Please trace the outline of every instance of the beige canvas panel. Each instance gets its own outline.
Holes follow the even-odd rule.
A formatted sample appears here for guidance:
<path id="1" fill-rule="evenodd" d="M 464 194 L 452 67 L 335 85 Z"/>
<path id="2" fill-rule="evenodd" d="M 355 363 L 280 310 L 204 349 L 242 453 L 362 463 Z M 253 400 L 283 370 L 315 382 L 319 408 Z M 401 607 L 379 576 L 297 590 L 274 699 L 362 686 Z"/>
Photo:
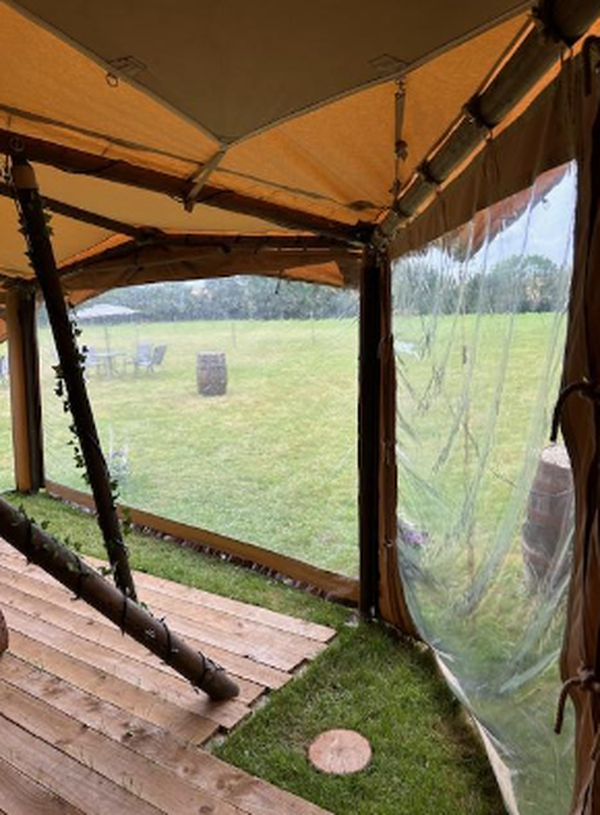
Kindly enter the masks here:
<path id="1" fill-rule="evenodd" d="M 196 162 L 176 158 L 137 146 L 119 143 L 102 136 L 92 134 L 58 124 L 43 121 L 39 117 L 26 117 L 2 110 L 0 101 L 0 129 L 11 132 L 13 143 L 18 146 L 20 136 L 38 139 L 50 144 L 80 151 L 98 158 L 96 174 L 101 175 L 105 166 L 121 161 L 155 171 L 167 173 L 177 178 L 187 179 L 196 175 L 202 165 Z"/>
<path id="2" fill-rule="evenodd" d="M 24 0 L 13 5 L 26 10 L 106 64 L 128 56 L 130 79 L 225 141 L 234 140 L 331 99 L 377 81 L 428 58 L 525 7 L 525 3 L 512 0 L 463 0 L 449 4 L 444 0 L 371 0 L 344 0 L 288 2 L 265 0 L 258 4 L 240 0 L 221 2 L 181 0 L 166 7 L 163 0 L 89 0 L 84 5 L 78 0 Z"/>
<path id="3" fill-rule="evenodd" d="M 113 87 L 107 82 L 107 70 L 0 1 L 0 111 L 3 125 L 22 133 L 22 128 L 33 127 L 36 117 L 67 125 L 74 129 L 58 128 L 51 132 L 58 142 L 78 147 L 77 129 L 88 132 L 86 139 L 94 152 L 123 157 L 119 147 L 129 154 L 123 144 L 146 146 L 139 160 L 165 170 L 180 168 L 180 162 L 170 160 L 170 156 L 188 159 L 190 163 L 182 172 L 192 172 L 197 163 L 206 161 L 217 149 L 217 144 L 196 127 L 124 81 Z M 26 117 L 11 116 L 11 109 L 21 110 L 34 117 L 28 126 Z M 152 155 L 151 150 L 165 155 Z"/>
<path id="4" fill-rule="evenodd" d="M 34 277 L 25 255 L 26 247 L 24 236 L 20 233 L 15 204 L 11 199 L 0 197 L 0 275 L 23 277 Z M 105 240 L 111 233 L 105 230 L 56 215 L 51 220 L 53 248 L 58 262 L 63 262 L 85 249 L 89 249 Z"/>
<path id="5" fill-rule="evenodd" d="M 440 236 L 468 222 L 475 211 L 480 211 L 530 186 L 538 175 L 574 158 L 575 152 L 572 124 L 572 111 L 570 91 L 571 73 L 578 73 L 581 69 L 580 57 L 566 63 L 564 69 L 554 82 L 544 89 L 519 118 L 486 143 L 464 171 L 432 199 L 421 215 L 401 227 L 391 245 L 392 256 L 396 257 L 421 247 Z"/>
<path id="6" fill-rule="evenodd" d="M 192 212 L 187 212 L 182 203 L 164 195 L 91 177 L 66 173 L 48 166 L 36 165 L 36 173 L 42 194 L 101 215 L 136 226 L 156 228 L 181 232 L 197 232 L 247 234 L 258 234 L 274 232 L 287 235 L 286 231 L 260 219 L 203 205 L 196 205 Z M 5 230 L 0 223 L 0 235 Z"/>
<path id="7" fill-rule="evenodd" d="M 395 174 L 396 82 L 392 81 L 364 90 L 284 123 L 231 148 L 212 177 L 214 182 L 251 195 L 269 196 L 278 191 L 288 204 L 302 209 L 315 208 L 331 217 L 340 217 L 335 205 L 349 206 L 355 217 L 371 220 L 392 201 L 391 190 Z M 400 181 L 406 180 L 444 132 L 460 114 L 462 107 L 478 88 L 527 21 L 526 15 L 521 15 L 441 55 L 406 76 L 406 91 L 402 137 L 408 144 L 408 159 L 400 163 Z"/>
<path id="8" fill-rule="evenodd" d="M 348 262 L 343 273 L 336 261 L 317 263 L 301 252 L 289 253 L 290 257 L 283 260 L 269 253 L 243 254 L 226 256 L 214 248 L 190 254 L 188 249 L 186 260 L 182 260 L 176 250 L 164 251 L 159 263 L 151 258 L 138 263 L 133 261 L 101 262 L 68 274 L 62 281 L 66 293 L 84 291 L 97 293 L 111 289 L 165 281 L 182 281 L 243 275 L 263 275 L 289 280 L 303 281 L 337 287 L 345 286 L 347 274 L 357 278 L 360 265 L 360 257 Z"/>

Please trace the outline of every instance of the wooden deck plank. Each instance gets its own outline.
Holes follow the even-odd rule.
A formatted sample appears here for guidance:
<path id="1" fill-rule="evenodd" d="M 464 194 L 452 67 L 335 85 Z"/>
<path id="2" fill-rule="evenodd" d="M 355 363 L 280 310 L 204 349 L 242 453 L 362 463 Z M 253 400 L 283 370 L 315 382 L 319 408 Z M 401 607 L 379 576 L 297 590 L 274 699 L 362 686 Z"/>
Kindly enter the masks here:
<path id="1" fill-rule="evenodd" d="M 114 815 L 119 812 L 131 815 L 158 815 L 159 809 L 143 801 L 134 794 L 110 781 L 17 725 L 0 713 L 0 759 L 44 786 L 87 815 Z"/>
<path id="2" fill-rule="evenodd" d="M 6 815 L 83 815 L 81 810 L 77 809 L 0 758 L 0 813 L 6 813 Z"/>
<path id="3" fill-rule="evenodd" d="M 47 702 L 9 685 L 0 680 L 0 704 L 2 716 L 45 742 L 56 746 L 64 756 L 68 756 L 123 789 L 130 788 L 138 798 L 164 812 L 174 811 L 182 815 L 197 815 L 201 811 L 213 815 L 239 815 L 240 809 L 219 800 L 199 788 L 190 786 L 186 780 L 160 765 L 131 750 L 127 746 L 104 735 L 51 706 Z"/>
<path id="4" fill-rule="evenodd" d="M 74 597 L 51 577 L 35 567 L 15 562 L 8 564 L 3 559 L 0 574 L 0 582 L 16 586 L 38 597 L 48 600 L 80 617 L 94 620 L 114 631 L 115 626 L 94 609 L 82 601 L 76 601 Z M 291 678 L 287 672 L 267 666 L 252 660 L 202 642 L 201 638 L 188 636 L 186 639 L 190 645 L 200 650 L 220 664 L 234 676 L 273 689 L 281 687 Z M 144 648 L 129 638 L 125 641 L 134 645 L 136 654 L 143 653 L 147 662 L 158 659 Z"/>
<path id="5" fill-rule="evenodd" d="M 158 726 L 167 727 L 176 737 L 195 744 L 202 744 L 219 730 L 219 724 L 193 711 L 186 710 L 98 668 L 67 655 L 20 632 L 13 626 L 10 635 L 10 652 L 23 660 L 40 667 L 57 677 L 97 697 L 100 701 L 120 706 L 142 719 Z M 0 677 L 2 674 L 2 660 L 0 660 Z"/>
<path id="6" fill-rule="evenodd" d="M 295 655 L 298 661 L 315 656 L 323 650 L 324 644 L 296 633 L 284 632 L 267 625 L 205 606 L 183 602 L 179 599 L 171 597 L 165 593 L 146 588 L 143 592 L 144 601 L 148 603 L 156 616 L 175 615 L 186 620 L 188 624 L 198 625 L 198 635 L 201 636 L 204 626 L 218 627 L 219 631 L 243 637 L 247 642 L 259 648 L 268 644 L 271 650 L 281 649 L 283 653 Z M 37 568 L 36 573 L 45 577 L 45 583 L 53 579 Z M 173 616 L 170 621 L 175 625 Z M 98 560 L 92 565 L 99 565 Z M 27 573 L 23 568 L 20 573 Z M 31 569 L 28 574 L 31 578 Z"/>
<path id="7" fill-rule="evenodd" d="M 44 587 L 34 581 L 25 582 L 24 576 L 19 576 L 17 584 L 5 582 L 6 575 L 0 572 L 0 594 L 7 605 L 11 605 L 44 620 L 89 642 L 94 646 L 104 646 L 111 651 L 122 655 L 131 661 L 141 663 L 141 670 L 157 681 L 156 671 L 164 674 L 163 687 L 179 694 L 189 695 L 192 690 L 189 682 L 177 674 L 157 657 L 131 638 L 125 637 L 115 626 L 101 622 L 101 616 L 97 614 L 95 618 L 79 615 L 71 602 L 72 609 L 55 602 L 53 597 L 44 597 Z M 257 699 L 265 690 L 264 686 L 236 676 L 240 691 L 239 701 L 249 703 Z M 64 592 L 58 591 L 64 597 Z"/>
<path id="8" fill-rule="evenodd" d="M 214 594 L 141 572 L 135 572 L 135 578 L 140 587 L 193 605 L 220 611 L 241 619 L 257 622 L 278 630 L 299 635 L 323 643 L 329 642 L 336 633 L 331 628 L 229 598 Z M 5 542 L 0 541 L 0 553 L 19 560 L 24 563 L 23 557 Z M 98 568 L 106 563 L 100 559 L 86 556 L 86 561 Z"/>
<path id="9" fill-rule="evenodd" d="M 282 686 L 301 663 L 318 655 L 335 631 L 220 597 L 140 574 L 137 581 L 158 615 L 168 615 L 169 626 L 188 641 L 224 665 L 241 684 L 241 700 L 213 703 L 203 694 L 195 694 L 189 684 L 84 603 L 74 602 L 71 594 L 0 540 L 0 601 L 10 629 L 10 647 L 0 660 L 0 785 L 4 775 L 14 798 L 22 787 L 33 803 L 28 809 L 5 806 L 0 786 L 0 815 L 36 815 L 37 800 L 50 802 L 37 811 L 68 815 L 158 815 L 324 815 L 324 810 L 220 761 L 200 748 L 217 730 L 233 728 L 249 711 L 248 705 L 269 689 Z"/>
<path id="10" fill-rule="evenodd" d="M 99 668 L 114 677 L 119 678 L 183 709 L 200 715 L 226 728 L 231 728 L 249 713 L 248 707 L 242 703 L 232 700 L 225 702 L 213 702 L 203 692 L 195 693 L 190 686 L 185 686 L 184 692 L 170 688 L 162 673 L 142 664 L 125 659 L 119 654 L 47 622 L 14 605 L 14 598 L 8 598 L 3 595 L 3 609 L 8 626 L 17 630 L 74 658 Z"/>
<path id="11" fill-rule="evenodd" d="M 249 658 L 274 668 L 286 671 L 295 670 L 304 660 L 316 656 L 325 646 L 317 642 L 306 640 L 306 650 L 294 643 L 288 647 L 280 641 L 273 640 L 266 634 L 250 638 L 243 634 L 221 630 L 217 621 L 210 622 L 204 618 L 198 623 L 191 622 L 183 618 L 171 616 L 170 621 L 172 628 L 183 636 L 192 636 L 210 645 L 222 648 L 234 654 Z"/>
<path id="12" fill-rule="evenodd" d="M 141 572 L 135 572 L 141 588 L 168 596 L 180 601 L 226 613 L 244 620 L 250 620 L 281 631 L 324 643 L 329 642 L 336 633 L 331 628 L 253 605 L 191 587 Z M 87 559 L 96 566 L 102 565 L 103 561 L 95 558 Z"/>
<path id="13" fill-rule="evenodd" d="M 233 768 L 214 757 L 176 739 L 165 729 L 153 726 L 113 705 L 97 705 L 89 695 L 65 682 L 57 683 L 51 675 L 8 654 L 3 657 L 1 676 L 2 681 L 39 698 L 85 725 L 126 746 L 131 750 L 169 769 L 192 785 L 247 812 L 276 813 L 280 815 L 306 815 L 323 812 L 319 808 L 273 786 Z"/>

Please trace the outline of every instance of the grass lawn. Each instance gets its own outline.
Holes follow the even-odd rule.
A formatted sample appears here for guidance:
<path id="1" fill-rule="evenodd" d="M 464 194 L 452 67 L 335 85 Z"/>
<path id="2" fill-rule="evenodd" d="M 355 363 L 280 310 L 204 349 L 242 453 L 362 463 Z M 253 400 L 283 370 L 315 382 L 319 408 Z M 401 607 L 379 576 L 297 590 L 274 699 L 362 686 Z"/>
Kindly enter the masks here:
<path id="1" fill-rule="evenodd" d="M 293 682 L 273 694 L 269 702 L 214 751 L 224 759 L 341 815 L 389 815 L 437 813 L 444 815 L 499 815 L 504 811 L 488 762 L 457 704 L 435 672 L 431 658 L 423 649 L 393 637 L 377 625 L 349 625 L 349 610 L 281 584 L 243 568 L 134 532 L 127 536 L 133 567 L 175 581 L 338 628 L 336 642 Z M 374 758 L 368 770 L 349 777 L 326 777 L 311 768 L 305 756 L 310 741 L 319 733 L 331 727 L 356 728 L 371 740 Z M 86 554 L 103 556 L 99 533 L 91 516 L 76 511 L 44 495 L 30 498 L 8 493 L 9 500 L 40 522 L 47 522 L 49 531 Z"/>
<path id="2" fill-rule="evenodd" d="M 428 541 L 409 585 L 413 609 L 430 641 L 448 657 L 471 704 L 503 748 L 514 775 L 523 815 L 562 812 L 568 805 L 571 764 L 571 730 L 558 740 L 551 731 L 558 688 L 557 659 L 564 622 L 565 585 L 535 592 L 526 584 L 521 543 L 528 498 L 540 451 L 547 442 L 550 415 L 560 373 L 565 324 L 562 315 L 542 314 L 396 317 L 398 387 L 399 507 L 402 518 L 428 533 Z M 320 566 L 350 574 L 358 572 L 356 431 L 357 323 L 353 319 L 332 320 L 163 323 L 109 327 L 111 348 L 132 353 L 137 339 L 168 345 L 164 366 L 154 374 L 126 372 L 113 377 L 90 371 L 89 386 L 105 450 L 127 452 L 127 472 L 121 488 L 123 500 L 131 505 L 274 549 Z M 53 392 L 52 357 L 47 329 L 41 331 L 47 470 L 49 478 L 76 487 L 83 487 L 68 450 L 67 420 Z M 229 379 L 228 396 L 209 399 L 198 396 L 195 379 L 196 352 L 223 349 L 227 355 Z M 0 437 L 8 441 L 0 454 L 5 474 L 10 474 L 8 388 L 0 383 Z M 85 326 L 83 341 L 100 349 L 106 342 L 104 328 Z M 178 552 L 173 567 L 185 581 L 190 554 Z M 255 601 L 268 605 L 267 583 L 259 581 Z M 157 568 L 135 559 L 143 554 L 133 547 L 134 562 L 138 568 Z M 234 585 L 222 591 L 236 596 Z M 306 614 L 317 613 L 309 602 Z M 205 571 L 201 581 L 214 579 Z"/>
<path id="3" fill-rule="evenodd" d="M 130 505 L 279 551 L 320 566 L 355 576 L 358 571 L 356 414 L 357 408 L 357 322 L 349 319 L 313 321 L 159 323 L 109 327 L 110 348 L 133 354 L 137 339 L 168 346 L 163 368 L 153 374 L 142 370 L 136 377 L 131 367 L 111 378 L 95 370 L 89 373 L 88 385 L 105 451 L 126 451 L 128 473 L 121 486 L 122 499 Z M 83 483 L 70 455 L 68 421 L 54 392 L 53 357 L 47 328 L 40 331 L 47 470 L 48 478 L 80 489 Z M 199 397 L 196 386 L 196 353 L 222 349 L 227 355 L 229 387 L 225 397 Z M 82 342 L 99 349 L 106 347 L 105 328 L 84 326 Z"/>

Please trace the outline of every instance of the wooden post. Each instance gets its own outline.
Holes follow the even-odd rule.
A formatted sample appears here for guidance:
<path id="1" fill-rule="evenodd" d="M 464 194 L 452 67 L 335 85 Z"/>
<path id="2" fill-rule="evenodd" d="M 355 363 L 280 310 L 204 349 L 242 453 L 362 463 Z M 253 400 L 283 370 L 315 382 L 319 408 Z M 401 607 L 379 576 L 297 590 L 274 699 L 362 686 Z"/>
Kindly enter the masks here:
<path id="1" fill-rule="evenodd" d="M 84 380 L 80 354 L 63 295 L 50 239 L 48 226 L 33 168 L 27 161 L 19 156 L 13 159 L 12 178 L 20 210 L 21 223 L 28 245 L 29 256 L 44 298 L 60 364 L 61 373 L 67 390 L 69 404 L 97 510 L 98 523 L 102 532 L 117 587 L 127 596 L 135 600 L 136 594 L 112 494 L 109 471 L 103 454 Z"/>
<path id="2" fill-rule="evenodd" d="M 381 274 L 376 250 L 367 249 L 360 282 L 360 341 L 359 364 L 359 517 L 360 565 L 360 599 L 359 608 L 362 615 L 372 617 L 377 615 L 379 603 L 379 496 L 380 448 L 381 368 L 379 350 L 381 339 L 381 319 L 380 308 Z"/>
<path id="3" fill-rule="evenodd" d="M 238 695 L 239 688 L 223 669 L 199 652 L 192 649 L 170 631 L 165 623 L 155 617 L 108 582 L 96 571 L 83 562 L 80 557 L 38 527 L 4 500 L 0 498 L 0 536 L 24 555 L 29 561 L 41 567 L 81 599 L 93 607 L 191 682 L 193 686 L 202 689 L 214 700 L 230 699 Z M 1 619 L 0 621 L 0 649 L 2 641 Z"/>
<path id="4" fill-rule="evenodd" d="M 15 478 L 17 491 L 34 492 L 44 486 L 44 474 L 38 344 L 37 339 L 35 293 L 32 286 L 16 285 L 7 291 L 6 318 L 9 347 L 10 388 Z"/>
<path id="5" fill-rule="evenodd" d="M 9 636 L 8 631 L 3 613 L 0 610 L 0 656 L 8 649 L 9 641 Z"/>

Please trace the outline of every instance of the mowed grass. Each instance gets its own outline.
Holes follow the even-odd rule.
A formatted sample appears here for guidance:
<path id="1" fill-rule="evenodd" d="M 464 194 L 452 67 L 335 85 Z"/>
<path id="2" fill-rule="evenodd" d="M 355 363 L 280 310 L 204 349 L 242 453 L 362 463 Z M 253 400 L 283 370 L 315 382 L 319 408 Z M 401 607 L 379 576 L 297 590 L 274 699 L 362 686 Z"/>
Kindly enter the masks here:
<path id="1" fill-rule="evenodd" d="M 163 367 L 154 373 L 142 371 L 136 376 L 131 365 L 112 378 L 92 369 L 87 380 L 105 451 L 127 449 L 129 475 L 120 487 L 122 500 L 134 506 L 285 553 L 323 567 L 353 575 L 357 573 L 357 322 L 348 318 L 340 321 L 198 322 L 110 326 L 108 332 L 111 349 L 133 354 L 137 341 L 168 345 Z M 43 329 L 41 335 L 47 477 L 81 489 L 81 475 L 76 471 L 68 443 L 68 422 L 53 391 L 52 355 L 48 330 Z M 220 397 L 200 397 L 196 384 L 196 354 L 213 350 L 226 352 L 228 375 L 227 395 Z M 101 350 L 106 346 L 105 328 L 83 326 L 82 342 Z"/>
<path id="2" fill-rule="evenodd" d="M 398 344 L 415 342 L 421 355 L 400 351 L 398 374 L 399 509 L 402 517 L 430 533 L 421 564 L 434 582 L 412 581 L 413 607 L 432 642 L 455 658 L 453 666 L 473 706 L 504 748 L 515 777 L 523 813 L 560 812 L 569 805 L 570 733 L 558 740 L 551 732 L 559 681 L 555 664 L 564 625 L 564 596 L 557 592 L 532 592 L 525 581 L 521 543 L 527 500 L 541 448 L 547 443 L 553 398 L 558 389 L 564 333 L 564 318 L 555 314 L 498 315 L 421 318 L 397 316 L 394 327 Z M 89 383 L 105 449 L 129 447 L 129 476 L 121 491 L 127 503 L 268 547 L 322 566 L 355 575 L 357 569 L 356 474 L 357 324 L 351 320 L 157 324 L 109 327 L 111 347 L 132 353 L 136 339 L 168 343 L 164 368 L 154 374 L 104 376 L 90 372 Z M 65 417 L 54 395 L 48 334 L 41 331 L 48 476 L 64 483 L 83 486 L 69 452 Z M 196 352 L 223 349 L 227 354 L 230 384 L 227 396 L 208 400 L 197 395 L 195 379 Z M 0 434 L 9 439 L 7 388 L 0 385 Z M 84 341 L 101 349 L 105 341 L 104 328 L 84 328 Z M 423 354 L 423 337 L 429 336 L 429 350 Z"/>
<path id="3" fill-rule="evenodd" d="M 430 536 L 417 561 L 422 572 L 411 580 L 412 605 L 428 638 L 447 656 L 446 663 L 456 675 L 473 709 L 493 734 L 511 770 L 522 815 L 560 813 L 568 810 L 572 767 L 571 721 L 559 739 L 552 730 L 560 684 L 557 657 L 563 640 L 566 579 L 535 589 L 526 578 L 522 545 L 529 498 L 541 451 L 549 442 L 552 412 L 559 389 L 565 326 L 563 314 L 493 315 L 396 320 L 396 338 L 422 345 L 427 336 L 430 350 L 420 357 L 406 353 L 401 356 L 398 397 L 399 497 L 399 513 Z"/>
<path id="4" fill-rule="evenodd" d="M 237 566 L 180 547 L 175 544 L 132 532 L 127 539 L 134 568 L 247 602 L 338 628 L 338 638 L 312 665 L 287 686 L 271 695 L 270 701 L 214 750 L 221 758 L 340 815 L 352 812 L 363 815 L 429 815 L 432 811 L 444 815 L 499 815 L 504 811 L 489 764 L 458 705 L 436 673 L 431 658 L 424 649 L 393 636 L 377 625 L 355 625 L 350 611 Z M 348 777 L 332 777 L 319 773 L 308 763 L 307 750 L 313 738 L 327 728 L 355 728 L 370 740 L 374 757 L 367 770 Z M 9 500 L 40 522 L 48 523 L 48 530 L 86 554 L 103 556 L 102 544 L 94 519 L 42 494 L 34 497 L 9 494 Z"/>
<path id="5" fill-rule="evenodd" d="M 357 629 L 342 629 L 336 642 L 297 680 L 277 693 L 268 707 L 226 740 L 216 751 L 219 756 L 256 775 L 267 777 L 281 787 L 301 794 L 338 815 L 429 815 L 434 812 L 443 815 L 499 815 L 505 811 L 486 759 L 458 705 L 435 675 L 431 657 L 410 644 L 395 640 L 378 626 L 362 625 Z M 307 747 L 322 731 L 337 728 L 355 729 L 370 740 L 374 758 L 369 768 L 351 777 L 329 776 L 315 771 L 307 761 Z"/>

